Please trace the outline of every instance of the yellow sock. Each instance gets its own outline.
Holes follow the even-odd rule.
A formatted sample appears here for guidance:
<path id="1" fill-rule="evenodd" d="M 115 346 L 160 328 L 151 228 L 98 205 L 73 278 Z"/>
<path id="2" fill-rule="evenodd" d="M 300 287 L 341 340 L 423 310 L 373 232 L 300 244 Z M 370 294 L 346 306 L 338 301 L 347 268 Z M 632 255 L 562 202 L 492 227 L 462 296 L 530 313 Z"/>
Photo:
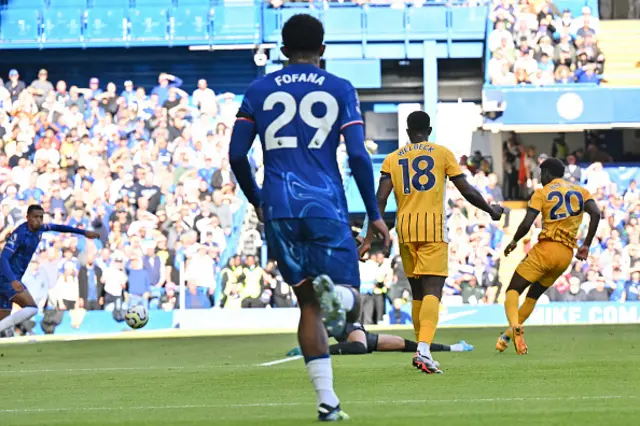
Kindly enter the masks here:
<path id="1" fill-rule="evenodd" d="M 430 344 L 433 342 L 438 322 L 440 300 L 436 297 L 432 295 L 428 295 L 423 298 L 419 316 L 420 320 L 419 342 L 424 342 Z"/>
<path id="2" fill-rule="evenodd" d="M 416 340 L 417 342 L 419 338 L 420 326 L 420 313 L 422 305 L 422 300 L 413 300 L 412 303 L 412 318 L 414 330 Z"/>
<path id="3" fill-rule="evenodd" d="M 526 321 L 533 311 L 537 302 L 537 300 L 527 297 L 523 303 L 520 307 L 518 313 L 518 320 L 521 325 Z M 510 327 L 505 333 L 505 335 L 512 339 L 512 331 Z"/>
<path id="4" fill-rule="evenodd" d="M 514 290 L 510 290 L 506 292 L 506 296 L 504 304 L 506 316 L 509 323 L 509 328 L 513 327 L 517 325 L 519 320 L 518 311 L 519 293 Z"/>

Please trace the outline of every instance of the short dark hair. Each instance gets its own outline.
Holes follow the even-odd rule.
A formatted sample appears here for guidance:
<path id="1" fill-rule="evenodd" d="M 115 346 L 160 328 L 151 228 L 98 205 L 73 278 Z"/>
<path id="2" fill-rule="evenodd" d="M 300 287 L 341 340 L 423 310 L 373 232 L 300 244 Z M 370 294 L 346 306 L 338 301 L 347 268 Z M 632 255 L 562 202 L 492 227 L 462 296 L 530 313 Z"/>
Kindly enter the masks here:
<path id="1" fill-rule="evenodd" d="M 318 53 L 322 48 L 324 37 L 324 29 L 322 23 L 316 18 L 308 14 L 298 14 L 291 17 L 284 25 L 282 31 L 282 35 L 283 45 L 291 52 Z"/>
<path id="2" fill-rule="evenodd" d="M 27 210 L 27 215 L 29 215 L 35 212 L 43 212 L 44 214 L 44 209 L 41 205 L 35 204 L 31 205 L 30 205 Z"/>
<path id="3" fill-rule="evenodd" d="M 407 126 L 408 130 L 413 131 L 428 131 L 430 128 L 430 116 L 426 112 L 420 111 L 413 111 L 407 118 Z"/>
<path id="4" fill-rule="evenodd" d="M 565 172 L 565 167 L 563 163 L 559 160 L 555 158 L 547 158 L 540 166 L 541 171 L 545 169 L 549 171 L 551 175 L 557 178 L 563 177 Z"/>

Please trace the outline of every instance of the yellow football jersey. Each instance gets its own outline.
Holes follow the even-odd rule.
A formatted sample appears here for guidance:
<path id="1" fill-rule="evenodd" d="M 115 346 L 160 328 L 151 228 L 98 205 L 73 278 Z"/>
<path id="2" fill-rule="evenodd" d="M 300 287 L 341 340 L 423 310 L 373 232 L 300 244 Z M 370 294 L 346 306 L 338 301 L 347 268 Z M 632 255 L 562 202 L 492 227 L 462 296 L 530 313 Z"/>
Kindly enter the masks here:
<path id="1" fill-rule="evenodd" d="M 454 155 L 448 148 L 429 142 L 422 142 L 415 144 L 408 144 L 389 154 L 384 160 L 381 170 L 381 179 L 391 179 L 397 203 L 396 228 L 400 243 L 417 242 L 447 242 L 445 210 L 446 179 L 461 176 L 462 172 Z"/>
<path id="2" fill-rule="evenodd" d="M 592 199 L 591 194 L 585 189 L 577 185 L 562 179 L 555 179 L 542 188 L 536 190 L 530 199 L 529 207 L 542 213 L 542 220 L 543 228 L 538 238 L 540 241 L 547 240 L 559 242 L 571 248 L 577 248 L 577 234 L 583 218 L 584 208 L 584 203 Z"/>

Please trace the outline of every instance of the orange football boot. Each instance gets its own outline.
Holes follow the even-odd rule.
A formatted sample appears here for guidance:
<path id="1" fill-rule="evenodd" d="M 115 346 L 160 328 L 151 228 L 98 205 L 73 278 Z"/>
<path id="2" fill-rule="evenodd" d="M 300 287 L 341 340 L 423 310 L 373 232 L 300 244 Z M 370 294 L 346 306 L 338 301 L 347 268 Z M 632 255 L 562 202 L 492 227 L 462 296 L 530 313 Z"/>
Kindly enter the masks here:
<path id="1" fill-rule="evenodd" d="M 524 339 L 524 331 L 522 326 L 523 325 L 519 324 L 513 328 L 513 339 L 515 350 L 518 355 L 524 355 L 528 353 L 528 348 L 526 343 Z"/>

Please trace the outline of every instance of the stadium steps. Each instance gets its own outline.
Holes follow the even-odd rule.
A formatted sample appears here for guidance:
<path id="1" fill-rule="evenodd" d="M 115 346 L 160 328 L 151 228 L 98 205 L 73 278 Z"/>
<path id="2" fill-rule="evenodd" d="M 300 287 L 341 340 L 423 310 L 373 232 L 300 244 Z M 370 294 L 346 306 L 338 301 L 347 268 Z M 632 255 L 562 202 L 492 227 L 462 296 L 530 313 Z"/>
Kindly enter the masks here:
<path id="1" fill-rule="evenodd" d="M 600 25 L 599 46 L 605 56 L 605 70 L 604 74 L 605 80 L 604 85 L 611 87 L 636 86 L 640 86 L 640 20 L 614 20 L 612 21 L 601 21 Z"/>

